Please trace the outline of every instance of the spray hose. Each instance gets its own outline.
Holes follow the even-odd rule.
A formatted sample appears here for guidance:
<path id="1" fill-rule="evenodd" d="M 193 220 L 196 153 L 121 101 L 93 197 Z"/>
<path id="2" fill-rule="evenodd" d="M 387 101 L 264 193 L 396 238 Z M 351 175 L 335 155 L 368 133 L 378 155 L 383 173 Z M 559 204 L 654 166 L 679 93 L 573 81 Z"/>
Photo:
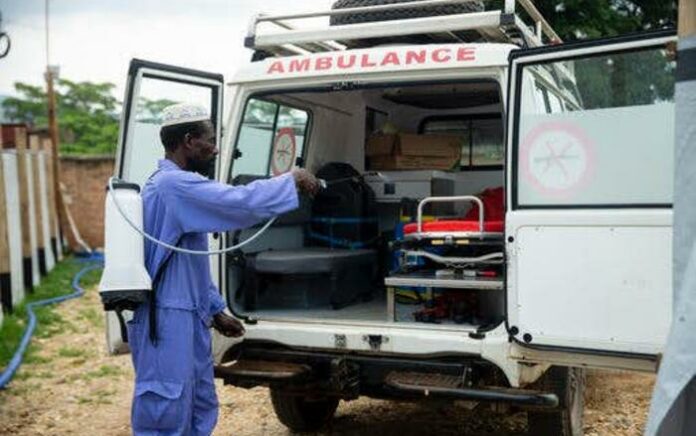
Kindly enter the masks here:
<path id="1" fill-rule="evenodd" d="M 222 249 L 206 251 L 207 250 L 192 250 L 179 247 L 169 244 L 152 236 L 139 227 L 126 215 L 117 199 L 113 194 L 114 189 L 113 184 L 116 178 L 112 176 L 108 181 L 108 193 L 119 213 L 129 225 L 133 229 L 145 238 L 152 242 L 174 251 L 187 254 L 200 255 L 215 255 L 222 254 L 237 250 L 249 244 L 265 233 L 272 224 L 276 221 L 277 217 L 271 218 L 254 234 L 247 239 L 237 244 Z M 318 180 L 322 189 L 325 189 L 331 185 L 353 181 L 361 179 L 364 175 L 359 176 L 354 176 L 327 181 L 319 178 Z M 385 176 L 378 172 L 372 173 L 373 174 L 387 181 Z"/>
<path id="2" fill-rule="evenodd" d="M 118 201 L 113 194 L 113 183 L 115 176 L 108 179 L 109 196 L 120 214 L 129 225 L 132 228 L 141 235 L 152 242 L 177 252 L 196 255 L 213 255 L 222 254 L 239 249 L 255 240 L 260 236 L 276 221 L 277 217 L 271 218 L 253 235 L 244 241 L 232 246 L 227 247 L 223 249 L 206 251 L 207 250 L 192 250 L 179 247 L 172 245 L 160 240 L 149 234 L 139 227 L 126 215 Z"/>
<path id="3" fill-rule="evenodd" d="M 36 327 L 37 323 L 36 316 L 34 312 L 34 308 L 62 302 L 68 300 L 80 297 L 84 294 L 84 290 L 80 285 L 80 281 L 83 276 L 90 271 L 102 268 L 102 256 L 93 254 L 84 261 L 89 263 L 74 275 L 71 285 L 74 292 L 70 294 L 33 302 L 27 304 L 26 309 L 28 316 L 28 324 L 24 332 L 19 345 L 8 365 L 0 375 L 0 390 L 5 389 L 7 385 L 16 373 L 23 361 L 24 356 Z"/>

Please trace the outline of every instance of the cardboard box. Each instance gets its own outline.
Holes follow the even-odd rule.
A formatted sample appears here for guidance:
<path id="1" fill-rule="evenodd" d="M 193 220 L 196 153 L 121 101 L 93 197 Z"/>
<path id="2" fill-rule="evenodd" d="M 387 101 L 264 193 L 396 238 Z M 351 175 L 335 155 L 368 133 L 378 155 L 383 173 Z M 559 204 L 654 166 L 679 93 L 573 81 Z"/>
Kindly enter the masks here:
<path id="1" fill-rule="evenodd" d="M 426 169 L 449 170 L 457 167 L 461 156 L 461 140 L 460 136 L 446 135 L 389 134 L 385 135 L 373 135 L 367 141 L 365 151 L 368 163 L 368 170 L 419 170 Z"/>
<path id="2" fill-rule="evenodd" d="M 376 135 L 373 135 L 368 138 L 365 148 L 365 153 L 367 157 L 376 156 L 385 156 L 392 155 L 395 151 L 395 147 L 398 140 L 398 136 L 394 134 L 380 134 Z"/>
<path id="3" fill-rule="evenodd" d="M 373 156 L 368 158 L 369 170 L 419 170 L 423 169 L 442 170 L 449 170 L 459 166 L 460 156 L 448 157 L 410 156 L 395 155 L 389 156 Z"/>
<path id="4" fill-rule="evenodd" d="M 405 134 L 400 134 L 399 137 L 397 154 L 406 156 L 443 157 L 451 158 L 460 157 L 461 153 L 462 141 L 461 137 L 452 135 L 427 135 Z"/>

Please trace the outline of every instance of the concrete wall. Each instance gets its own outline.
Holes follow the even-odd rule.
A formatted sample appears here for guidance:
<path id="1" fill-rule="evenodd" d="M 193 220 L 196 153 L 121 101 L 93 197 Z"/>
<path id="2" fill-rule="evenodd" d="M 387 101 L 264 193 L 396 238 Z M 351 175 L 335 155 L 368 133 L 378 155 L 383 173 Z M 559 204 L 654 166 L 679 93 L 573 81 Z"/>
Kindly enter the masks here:
<path id="1" fill-rule="evenodd" d="M 83 157 L 61 156 L 60 160 L 61 170 L 61 182 L 66 186 L 66 201 L 78 229 L 84 241 L 93 248 L 103 247 L 104 239 L 104 230 L 103 225 L 104 213 L 105 189 L 108 179 L 113 173 L 114 160 L 113 156 L 93 156 Z M 68 238 L 73 248 L 78 248 L 68 231 Z"/>

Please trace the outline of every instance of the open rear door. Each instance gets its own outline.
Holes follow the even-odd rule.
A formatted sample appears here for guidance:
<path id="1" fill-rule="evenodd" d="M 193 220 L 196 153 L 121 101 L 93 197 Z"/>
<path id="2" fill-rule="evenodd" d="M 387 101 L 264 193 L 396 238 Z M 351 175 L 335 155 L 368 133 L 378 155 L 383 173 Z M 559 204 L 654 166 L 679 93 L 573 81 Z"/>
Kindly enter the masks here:
<path id="1" fill-rule="evenodd" d="M 130 64 L 121 120 L 115 175 L 124 180 L 142 185 L 155 170 L 159 159 L 164 157 L 164 149 L 159 136 L 162 109 L 171 104 L 178 103 L 195 103 L 207 108 L 215 125 L 217 143 L 220 144 L 222 111 L 223 89 L 223 75 L 187 69 L 180 67 L 133 59 Z M 120 328 L 115 314 L 109 312 L 107 318 L 107 344 L 110 352 L 114 353 L 128 350 L 121 341 Z"/>
<path id="2" fill-rule="evenodd" d="M 215 125 L 218 144 L 220 143 L 221 129 L 223 82 L 223 75 L 133 59 L 129 69 L 126 92 L 120 126 L 119 147 L 117 154 L 116 173 L 121 179 L 141 185 L 156 168 L 156 162 L 164 156 L 163 149 L 159 136 L 162 109 L 170 104 L 179 103 L 195 103 L 207 108 Z"/>
<path id="3" fill-rule="evenodd" d="M 511 55 L 507 148 L 508 165 L 506 230 L 508 327 L 519 358 L 552 363 L 646 369 L 664 347 L 671 320 L 672 285 L 671 270 L 674 120 L 674 34 L 663 32 L 631 37 L 519 51 Z"/>

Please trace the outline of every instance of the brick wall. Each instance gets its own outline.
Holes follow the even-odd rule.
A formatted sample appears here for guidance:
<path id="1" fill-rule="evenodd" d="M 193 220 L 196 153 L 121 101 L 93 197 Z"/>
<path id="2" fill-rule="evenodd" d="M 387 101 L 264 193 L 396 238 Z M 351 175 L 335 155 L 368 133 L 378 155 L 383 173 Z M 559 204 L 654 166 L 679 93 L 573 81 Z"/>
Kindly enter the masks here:
<path id="1" fill-rule="evenodd" d="M 103 226 L 104 214 L 105 187 L 109 177 L 113 174 L 114 156 L 93 156 L 83 157 L 61 156 L 60 160 L 61 170 L 61 181 L 67 189 L 67 196 L 66 201 L 78 229 L 84 241 L 93 248 L 103 247 L 104 241 L 104 230 Z M 68 238 L 73 245 L 72 235 L 68 235 Z"/>

